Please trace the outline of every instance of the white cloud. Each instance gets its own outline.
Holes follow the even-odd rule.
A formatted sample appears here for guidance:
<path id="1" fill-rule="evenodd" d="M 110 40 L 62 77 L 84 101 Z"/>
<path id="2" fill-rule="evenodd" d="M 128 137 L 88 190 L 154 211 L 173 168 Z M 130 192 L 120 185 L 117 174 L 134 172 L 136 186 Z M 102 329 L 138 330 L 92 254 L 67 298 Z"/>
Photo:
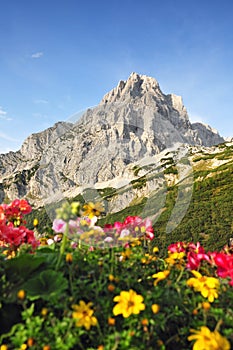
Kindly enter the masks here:
<path id="1" fill-rule="evenodd" d="M 43 52 L 35 52 L 37 53 L 33 53 L 31 56 L 31 58 L 36 59 L 37 59 L 43 56 Z"/>
<path id="2" fill-rule="evenodd" d="M 35 102 L 33 103 L 38 104 L 48 104 L 49 102 L 47 100 L 43 99 L 38 99 L 33 101 Z"/>
<path id="3" fill-rule="evenodd" d="M 5 111 L 4 111 L 2 107 L 0 105 L 0 116 L 4 116 L 8 113 Z"/>
<path id="4" fill-rule="evenodd" d="M 203 117 L 197 114 L 190 114 L 189 112 L 189 118 L 192 124 L 193 123 L 197 122 L 201 123 L 205 123 L 206 122 Z"/>
<path id="5" fill-rule="evenodd" d="M 11 121 L 13 119 L 7 116 L 7 112 L 0 106 L 0 119 L 8 121 Z"/>
<path id="6" fill-rule="evenodd" d="M 18 142 L 18 140 L 14 138 L 12 138 L 12 137 L 7 135 L 7 134 L 0 132 L 0 138 L 1 138 L 7 141 L 14 142 Z"/>

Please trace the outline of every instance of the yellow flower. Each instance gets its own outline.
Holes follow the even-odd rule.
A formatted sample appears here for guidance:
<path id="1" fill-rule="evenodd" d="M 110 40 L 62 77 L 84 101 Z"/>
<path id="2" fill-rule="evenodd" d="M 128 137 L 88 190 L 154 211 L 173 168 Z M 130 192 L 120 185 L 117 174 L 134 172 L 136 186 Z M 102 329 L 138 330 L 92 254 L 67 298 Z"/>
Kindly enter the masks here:
<path id="1" fill-rule="evenodd" d="M 193 270 L 192 273 L 195 277 L 193 277 L 188 280 L 187 281 L 187 285 L 193 288 L 195 292 L 196 291 L 201 293 L 203 297 L 208 298 L 208 302 L 213 302 L 215 298 L 218 298 L 218 294 L 217 291 L 220 285 L 218 278 L 203 276 L 197 271 Z"/>
<path id="2" fill-rule="evenodd" d="M 122 314 L 124 318 L 128 317 L 132 314 L 139 314 L 140 312 L 141 311 L 145 309 L 145 305 L 142 300 L 144 300 L 142 296 L 137 294 L 134 290 L 130 289 L 129 291 L 121 291 L 120 295 L 116 296 L 115 296 L 113 300 L 119 303 L 113 307 L 113 313 L 116 317 L 116 315 Z"/>
<path id="3" fill-rule="evenodd" d="M 168 276 L 170 272 L 169 270 L 164 270 L 152 275 L 153 278 L 157 278 L 156 279 L 154 282 L 154 286 L 155 286 L 162 280 L 166 279 Z"/>
<path id="4" fill-rule="evenodd" d="M 185 253 L 183 252 L 176 252 L 172 253 L 169 253 L 168 259 L 167 257 L 165 260 L 168 264 L 173 265 L 177 263 L 177 261 L 179 261 L 183 262 L 183 257 L 184 259 Z"/>
<path id="5" fill-rule="evenodd" d="M 76 321 L 76 325 L 77 327 L 81 327 L 83 326 L 88 330 L 89 330 L 91 326 L 95 326 L 97 325 L 97 321 L 96 317 L 93 316 L 94 311 L 91 308 L 92 303 L 90 302 L 86 304 L 85 302 L 81 300 L 79 303 L 79 305 L 73 305 L 73 309 L 76 310 L 72 313 L 72 317 L 78 321 Z"/>
<path id="6" fill-rule="evenodd" d="M 109 277 L 108 275 L 109 281 L 114 281 L 115 278 L 114 275 L 110 274 Z"/>
<path id="7" fill-rule="evenodd" d="M 90 203 L 84 204 L 83 209 L 83 215 L 85 216 L 89 216 L 87 217 L 92 218 L 96 216 L 100 216 L 103 211 L 104 213 L 104 208 L 102 204 L 98 202 L 94 204 L 93 202 L 88 202 Z"/>
<path id="8" fill-rule="evenodd" d="M 7 345 L 3 344 L 2 346 L 1 344 L 0 350 L 8 350 L 8 349 Z"/>
<path id="9" fill-rule="evenodd" d="M 122 258 L 121 262 L 122 261 L 129 259 L 131 254 L 132 254 L 132 252 L 130 248 L 126 248 L 125 251 L 124 250 L 121 254 L 121 260 Z"/>
<path id="10" fill-rule="evenodd" d="M 44 318 L 48 313 L 48 309 L 46 308 L 42 308 L 41 313 L 41 314 Z"/>
<path id="11" fill-rule="evenodd" d="M 39 222 L 37 218 L 36 217 L 33 221 L 33 225 L 34 227 L 38 226 Z"/>
<path id="12" fill-rule="evenodd" d="M 191 329 L 190 331 L 195 334 L 189 336 L 188 339 L 190 341 L 195 340 L 195 342 L 193 346 L 193 350 L 230 350 L 230 344 L 228 340 L 224 337 L 217 331 L 215 331 L 211 332 L 208 327 L 202 325 L 201 330 L 195 330 Z"/>
<path id="13" fill-rule="evenodd" d="M 27 348 L 27 344 L 22 344 L 20 348 L 20 350 L 26 350 Z"/>
<path id="14" fill-rule="evenodd" d="M 159 252 L 159 249 L 156 245 L 153 249 L 153 253 L 155 253 Z"/>
<path id="15" fill-rule="evenodd" d="M 155 314 L 157 314 L 159 312 L 160 308 L 161 307 L 157 304 L 153 304 L 151 308 L 152 308 L 152 312 Z"/>
<path id="16" fill-rule="evenodd" d="M 69 264 L 71 264 L 73 260 L 73 257 L 71 253 L 67 253 L 66 256 L 66 262 Z"/>

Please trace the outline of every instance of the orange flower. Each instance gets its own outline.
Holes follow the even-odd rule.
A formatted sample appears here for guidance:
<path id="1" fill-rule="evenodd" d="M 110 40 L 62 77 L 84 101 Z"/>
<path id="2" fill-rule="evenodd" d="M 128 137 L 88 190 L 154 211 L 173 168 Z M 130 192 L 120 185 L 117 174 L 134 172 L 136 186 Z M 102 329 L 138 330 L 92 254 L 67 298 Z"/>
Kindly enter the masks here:
<path id="1" fill-rule="evenodd" d="M 18 299 L 22 300 L 25 299 L 26 294 L 24 290 L 22 290 L 22 289 L 18 291 L 17 295 Z"/>
<path id="2" fill-rule="evenodd" d="M 115 286 L 113 284 L 109 284 L 108 287 L 107 287 L 110 292 L 113 292 L 115 290 Z"/>
<path id="3" fill-rule="evenodd" d="M 115 325 L 115 318 L 109 317 L 108 320 L 108 325 L 113 326 Z"/>
<path id="4" fill-rule="evenodd" d="M 141 319 L 141 323 L 143 326 L 147 326 L 149 324 L 148 319 L 143 319 L 142 321 Z"/>
<path id="5" fill-rule="evenodd" d="M 209 302 L 202 302 L 202 308 L 207 311 L 210 309 L 211 305 Z"/>
<path id="6" fill-rule="evenodd" d="M 28 346 L 30 347 L 34 345 L 34 339 L 32 338 L 28 338 L 27 343 Z"/>

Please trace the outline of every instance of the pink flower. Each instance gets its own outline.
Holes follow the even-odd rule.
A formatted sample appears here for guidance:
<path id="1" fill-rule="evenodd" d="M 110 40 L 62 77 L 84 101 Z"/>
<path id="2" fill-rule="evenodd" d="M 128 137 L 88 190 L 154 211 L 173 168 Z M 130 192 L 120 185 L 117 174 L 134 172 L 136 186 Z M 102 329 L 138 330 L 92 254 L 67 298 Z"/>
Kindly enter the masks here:
<path id="1" fill-rule="evenodd" d="M 52 229 L 57 233 L 64 233 L 65 231 L 66 222 L 61 219 L 55 219 L 53 222 L 53 224 Z"/>

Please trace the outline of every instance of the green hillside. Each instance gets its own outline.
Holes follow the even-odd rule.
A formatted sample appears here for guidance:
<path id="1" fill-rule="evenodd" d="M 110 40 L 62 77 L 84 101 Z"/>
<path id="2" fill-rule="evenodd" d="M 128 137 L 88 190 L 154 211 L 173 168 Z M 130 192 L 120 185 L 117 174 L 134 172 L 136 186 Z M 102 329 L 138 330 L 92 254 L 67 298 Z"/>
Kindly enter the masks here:
<path id="1" fill-rule="evenodd" d="M 180 223 L 175 229 L 168 233 L 166 229 L 175 205 L 177 198 L 179 183 L 171 186 L 167 186 L 166 191 L 165 203 L 157 220 L 154 224 L 155 236 L 155 244 L 159 246 L 162 254 L 169 243 L 183 240 L 188 241 L 201 242 L 208 250 L 221 249 L 233 235 L 233 223 L 232 219 L 233 203 L 233 144 L 224 144 L 219 146 L 215 152 L 200 151 L 191 155 L 191 160 L 193 167 L 193 191 L 189 207 L 184 217 Z M 164 194 L 162 189 L 149 198 L 143 197 L 139 198 L 126 208 L 116 213 L 107 215 L 103 218 L 99 220 L 99 224 L 112 223 L 116 221 L 123 221 L 126 216 L 131 215 L 141 215 L 145 208 L 148 202 L 152 205 L 147 208 L 148 216 L 155 214 L 161 206 L 161 200 Z M 40 223 L 38 228 L 40 232 L 52 226 L 47 216 L 45 209 L 43 208 L 32 213 L 29 217 L 29 221 L 32 226 L 32 221 L 35 216 L 39 219 Z M 110 201 L 116 194 L 115 188 L 107 188 L 98 191 L 105 200 Z M 141 177 L 132 185 L 141 188 L 146 185 L 145 177 Z M 176 170 L 174 165 L 166 169 L 166 174 L 176 176 Z M 79 195 L 75 200 L 83 200 L 82 196 Z"/>

